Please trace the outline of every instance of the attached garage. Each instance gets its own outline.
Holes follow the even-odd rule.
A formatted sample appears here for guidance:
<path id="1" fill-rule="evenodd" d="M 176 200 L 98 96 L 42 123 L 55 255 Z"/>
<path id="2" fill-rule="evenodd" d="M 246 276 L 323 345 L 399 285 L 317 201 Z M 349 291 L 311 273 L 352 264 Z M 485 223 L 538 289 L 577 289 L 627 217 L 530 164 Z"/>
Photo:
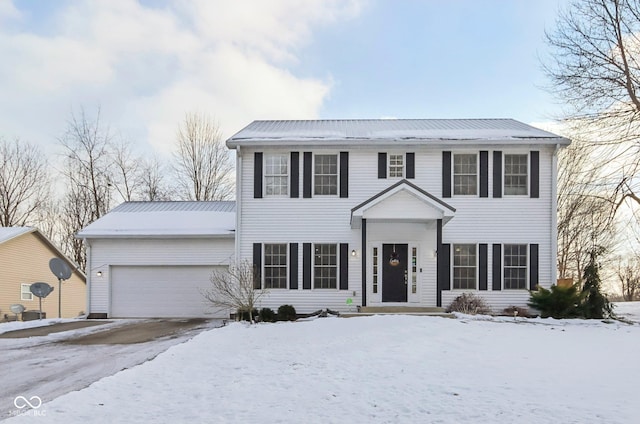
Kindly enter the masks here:
<path id="1" fill-rule="evenodd" d="M 228 318 L 230 311 L 217 310 L 204 300 L 201 291 L 210 285 L 210 277 L 213 271 L 227 269 L 234 257 L 235 245 L 235 202 L 128 202 L 122 204 L 81 231 L 77 236 L 85 240 L 87 248 L 87 279 L 88 313 L 91 318 L 179 318 L 183 317 Z"/>
<path id="2" fill-rule="evenodd" d="M 211 305 L 202 298 L 201 291 L 209 288 L 209 278 L 214 269 L 224 270 L 224 266 L 113 266 L 111 270 L 111 317 L 118 318 L 156 317 L 161 318 L 214 316 L 217 312 Z"/>

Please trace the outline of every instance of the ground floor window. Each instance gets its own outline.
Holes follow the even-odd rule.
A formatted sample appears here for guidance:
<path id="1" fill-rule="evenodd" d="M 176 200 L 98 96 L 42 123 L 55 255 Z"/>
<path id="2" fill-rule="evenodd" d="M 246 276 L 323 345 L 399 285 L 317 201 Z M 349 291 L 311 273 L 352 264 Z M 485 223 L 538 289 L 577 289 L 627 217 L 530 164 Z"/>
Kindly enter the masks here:
<path id="1" fill-rule="evenodd" d="M 21 284 L 21 300 L 33 300 L 33 295 L 30 290 L 30 284 Z"/>
<path id="2" fill-rule="evenodd" d="M 467 289 L 476 290 L 476 244 L 454 244 L 453 249 L 453 289 Z"/>
<path id="3" fill-rule="evenodd" d="M 527 261 L 527 244 L 504 244 L 504 256 L 503 260 L 504 272 L 504 289 L 526 289 Z"/>
<path id="4" fill-rule="evenodd" d="M 287 244 L 264 244 L 264 287 L 270 289 L 278 288 L 285 289 L 287 288 Z"/>
<path id="5" fill-rule="evenodd" d="M 314 249 L 314 288 L 319 289 L 337 289 L 337 244 L 315 244 Z"/>

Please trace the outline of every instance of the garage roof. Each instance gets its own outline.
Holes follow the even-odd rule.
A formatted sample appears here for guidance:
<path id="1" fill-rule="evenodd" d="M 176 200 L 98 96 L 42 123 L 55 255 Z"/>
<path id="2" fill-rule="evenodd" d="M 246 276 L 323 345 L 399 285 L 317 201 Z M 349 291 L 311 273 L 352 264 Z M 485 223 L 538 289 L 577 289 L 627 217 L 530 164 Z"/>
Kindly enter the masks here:
<path id="1" fill-rule="evenodd" d="M 173 202 L 126 202 L 118 206 L 102 217 L 81 230 L 77 235 L 78 238 L 103 238 L 148 237 L 158 238 L 167 237 L 235 237 L 235 201 L 195 201 Z"/>

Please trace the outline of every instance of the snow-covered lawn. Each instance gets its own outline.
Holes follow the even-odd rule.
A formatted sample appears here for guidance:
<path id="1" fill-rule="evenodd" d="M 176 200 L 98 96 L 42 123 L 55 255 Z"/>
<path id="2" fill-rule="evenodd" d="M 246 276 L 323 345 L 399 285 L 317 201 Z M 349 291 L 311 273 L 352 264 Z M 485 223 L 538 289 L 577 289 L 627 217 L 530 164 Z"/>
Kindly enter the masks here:
<path id="1" fill-rule="evenodd" d="M 640 377 L 640 325 L 598 321 L 478 317 L 460 316 L 456 319 L 409 316 L 375 316 L 349 319 L 329 318 L 304 322 L 250 325 L 237 323 L 202 333 L 188 342 L 173 347 L 151 361 L 103 379 L 85 389 L 59 397 L 24 416 L 13 417 L 7 422 L 113 423 L 117 422 L 304 423 L 597 423 L 640 423 L 637 407 L 637 383 Z M 640 317 L 640 304 L 626 305 L 628 316 Z M 39 395 L 37 387 L 24 397 Z"/>

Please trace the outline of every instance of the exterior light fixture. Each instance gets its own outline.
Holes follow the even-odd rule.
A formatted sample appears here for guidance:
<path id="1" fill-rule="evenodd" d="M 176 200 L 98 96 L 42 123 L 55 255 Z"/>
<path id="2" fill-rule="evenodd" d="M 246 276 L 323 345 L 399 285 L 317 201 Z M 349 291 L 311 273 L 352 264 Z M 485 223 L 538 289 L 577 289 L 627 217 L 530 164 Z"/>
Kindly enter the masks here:
<path id="1" fill-rule="evenodd" d="M 95 274 L 99 277 L 103 276 L 102 275 L 102 271 L 99 271 Z"/>
<path id="2" fill-rule="evenodd" d="M 357 255 L 357 252 L 354 248 L 351 252 L 351 256 L 354 257 L 358 256 Z"/>

